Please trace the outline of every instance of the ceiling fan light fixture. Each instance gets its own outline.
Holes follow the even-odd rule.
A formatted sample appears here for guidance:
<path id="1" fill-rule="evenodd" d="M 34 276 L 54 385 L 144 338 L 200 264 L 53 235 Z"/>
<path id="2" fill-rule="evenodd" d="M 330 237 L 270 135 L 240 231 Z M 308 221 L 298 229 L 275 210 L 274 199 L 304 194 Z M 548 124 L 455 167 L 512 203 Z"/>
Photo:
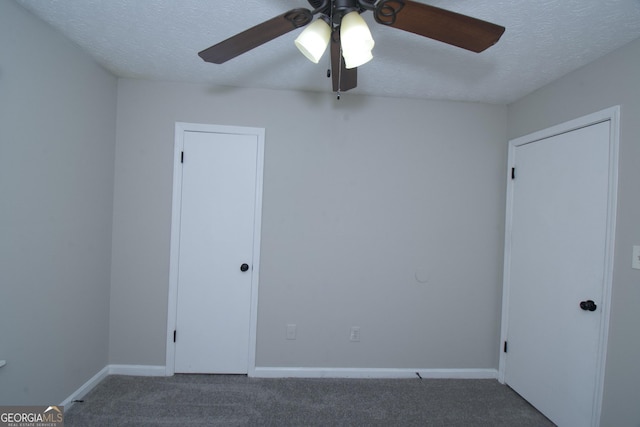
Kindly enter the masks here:
<path id="1" fill-rule="evenodd" d="M 329 43 L 331 35 L 331 29 L 327 23 L 321 18 L 316 20 L 312 23 L 296 38 L 294 42 L 296 46 L 304 56 L 314 63 L 318 63 L 325 51 Z"/>
<path id="2" fill-rule="evenodd" d="M 370 31 L 366 23 L 357 11 L 353 11 L 346 14 L 342 19 L 340 26 L 340 37 L 343 55 L 345 59 L 345 64 L 347 68 L 352 68 L 357 67 L 371 60 L 373 57 L 371 52 L 375 44 Z"/>
<path id="3" fill-rule="evenodd" d="M 366 50 L 344 51 L 342 52 L 345 63 L 345 67 L 348 69 L 356 68 L 370 61 L 373 57 L 371 50 Z"/>

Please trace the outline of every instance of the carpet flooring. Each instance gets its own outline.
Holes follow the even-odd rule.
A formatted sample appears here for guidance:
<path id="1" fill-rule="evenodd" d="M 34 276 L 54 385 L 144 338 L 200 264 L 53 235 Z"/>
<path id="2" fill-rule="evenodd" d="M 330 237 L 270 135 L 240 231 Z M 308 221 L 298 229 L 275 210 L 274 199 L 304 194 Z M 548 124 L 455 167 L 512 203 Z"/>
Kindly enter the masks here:
<path id="1" fill-rule="evenodd" d="M 82 427 L 97 426 L 437 426 L 447 427 L 478 426 L 540 427 L 553 426 L 550 421 L 508 387 L 494 380 L 417 379 L 274 379 L 254 378 L 238 375 L 176 375 L 172 377 L 137 377 L 113 375 L 106 378 L 89 393 L 65 412 L 65 425 Z"/>

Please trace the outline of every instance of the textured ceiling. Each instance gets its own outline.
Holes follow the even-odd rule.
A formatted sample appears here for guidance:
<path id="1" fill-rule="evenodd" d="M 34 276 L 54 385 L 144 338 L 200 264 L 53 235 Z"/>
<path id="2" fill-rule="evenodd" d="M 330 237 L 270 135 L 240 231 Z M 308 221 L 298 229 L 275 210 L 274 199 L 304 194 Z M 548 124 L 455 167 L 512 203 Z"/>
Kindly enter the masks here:
<path id="1" fill-rule="evenodd" d="M 389 96 L 503 103 L 509 103 L 640 36 L 640 0 L 419 0 L 425 3 L 506 26 L 506 32 L 498 43 L 484 52 L 477 54 L 375 23 L 370 12 L 362 14 L 369 24 L 376 43 L 373 60 L 359 68 L 358 87 L 348 93 Z M 304 0 L 251 0 L 239 1 L 199 0 L 15 0 L 66 35 L 117 76 L 244 87 L 320 91 L 330 93 L 331 85 L 326 76 L 328 54 L 317 64 L 311 64 L 294 46 L 292 42 L 301 30 L 295 30 L 221 65 L 206 63 L 197 56 L 197 52 L 250 27 L 294 8 L 311 6 Z"/>

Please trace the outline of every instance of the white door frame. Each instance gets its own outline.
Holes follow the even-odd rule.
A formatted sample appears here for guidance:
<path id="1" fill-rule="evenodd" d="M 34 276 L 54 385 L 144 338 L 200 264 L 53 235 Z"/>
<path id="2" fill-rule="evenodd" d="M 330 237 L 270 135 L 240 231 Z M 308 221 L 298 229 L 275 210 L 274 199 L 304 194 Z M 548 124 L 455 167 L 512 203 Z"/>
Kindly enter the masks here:
<path id="1" fill-rule="evenodd" d="M 165 376 L 172 376 L 175 372 L 175 351 L 174 332 L 176 328 L 179 258 L 179 247 L 182 191 L 182 169 L 179 167 L 184 146 L 184 133 L 188 131 L 230 134 L 245 134 L 256 135 L 258 142 L 256 173 L 256 189 L 253 250 L 250 313 L 250 330 L 248 366 L 247 371 L 249 376 L 255 376 L 258 295 L 259 279 L 262 206 L 264 160 L 264 150 L 265 128 L 259 128 L 176 122 L 175 129 L 173 186 L 169 277 L 168 308 L 166 339 L 166 357 Z"/>
<path id="2" fill-rule="evenodd" d="M 506 202 L 503 291 L 499 369 L 498 379 L 501 383 L 505 383 L 506 354 L 503 348 L 504 343 L 507 339 L 509 303 L 511 247 L 514 183 L 511 176 L 511 167 L 517 167 L 514 163 L 515 149 L 520 146 L 598 123 L 610 121 L 609 148 L 609 179 L 606 234 L 604 275 L 602 308 L 601 329 L 598 346 L 596 381 L 596 390 L 593 403 L 592 426 L 599 426 L 601 412 L 608 336 L 611 303 L 611 293 L 613 274 L 615 231 L 617 202 L 619 127 L 620 107 L 615 106 L 541 131 L 539 131 L 509 141 L 508 156 L 508 169 Z"/>

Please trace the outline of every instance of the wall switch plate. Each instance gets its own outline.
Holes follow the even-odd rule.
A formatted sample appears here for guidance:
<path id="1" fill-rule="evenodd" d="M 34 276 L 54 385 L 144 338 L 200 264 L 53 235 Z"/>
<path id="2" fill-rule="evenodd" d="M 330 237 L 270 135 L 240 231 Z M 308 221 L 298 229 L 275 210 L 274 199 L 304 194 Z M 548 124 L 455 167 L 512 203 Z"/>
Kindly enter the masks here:
<path id="1" fill-rule="evenodd" d="M 296 338 L 296 328 L 297 330 L 296 324 L 287 324 L 286 327 L 286 339 L 289 340 L 295 340 Z"/>
<path id="2" fill-rule="evenodd" d="M 350 332 L 350 336 L 349 340 L 352 342 L 359 342 L 360 340 L 360 327 L 358 326 L 352 326 Z"/>
<path id="3" fill-rule="evenodd" d="M 633 251 L 632 268 L 636 269 L 640 269 L 640 246 L 633 246 Z"/>

